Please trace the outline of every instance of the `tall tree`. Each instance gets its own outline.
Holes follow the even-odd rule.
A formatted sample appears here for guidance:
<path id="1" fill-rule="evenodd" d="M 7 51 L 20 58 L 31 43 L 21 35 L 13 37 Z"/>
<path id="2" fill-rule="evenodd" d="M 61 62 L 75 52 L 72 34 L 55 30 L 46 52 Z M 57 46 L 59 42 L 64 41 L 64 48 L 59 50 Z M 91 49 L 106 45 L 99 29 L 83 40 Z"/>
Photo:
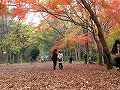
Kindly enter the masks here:
<path id="1" fill-rule="evenodd" d="M 101 42 L 102 43 L 103 51 L 105 54 L 106 58 L 105 58 L 107 62 L 107 69 L 112 69 L 112 67 L 111 60 L 112 62 L 111 54 L 109 50 L 106 42 L 104 37 L 102 28 L 99 21 L 98 20 L 96 15 L 89 5 L 85 0 L 81 0 L 85 8 L 89 11 L 90 15 L 90 18 L 93 20 L 97 27 L 98 31 L 98 35 Z"/>

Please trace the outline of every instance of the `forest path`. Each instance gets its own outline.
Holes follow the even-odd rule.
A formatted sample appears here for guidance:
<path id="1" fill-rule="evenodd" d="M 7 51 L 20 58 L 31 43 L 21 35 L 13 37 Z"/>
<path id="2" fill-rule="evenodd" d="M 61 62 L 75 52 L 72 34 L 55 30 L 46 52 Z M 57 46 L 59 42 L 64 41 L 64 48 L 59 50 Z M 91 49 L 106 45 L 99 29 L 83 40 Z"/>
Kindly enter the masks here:
<path id="1" fill-rule="evenodd" d="M 0 65 L 0 90 L 120 90 L 120 71 L 117 71 L 117 68 L 115 67 L 111 70 L 106 70 L 106 65 L 100 66 L 97 64 L 86 64 L 79 62 L 74 62 L 71 64 L 67 62 L 63 63 L 64 69 L 62 70 L 59 69 L 57 63 L 57 69 L 55 70 L 53 70 L 52 63 L 53 65 L 52 61 L 48 61 L 43 63 L 39 62 L 35 63 L 32 65 L 29 63 L 18 64 L 10 65 Z"/>

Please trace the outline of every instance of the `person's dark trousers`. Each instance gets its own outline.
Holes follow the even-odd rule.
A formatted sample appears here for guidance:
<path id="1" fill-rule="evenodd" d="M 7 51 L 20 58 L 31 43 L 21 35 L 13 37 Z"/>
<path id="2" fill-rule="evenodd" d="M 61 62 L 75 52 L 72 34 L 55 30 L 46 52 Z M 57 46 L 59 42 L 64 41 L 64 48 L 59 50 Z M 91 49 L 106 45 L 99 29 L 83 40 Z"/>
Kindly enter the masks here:
<path id="1" fill-rule="evenodd" d="M 120 64 L 120 58 L 115 58 L 116 66 L 117 67 L 119 68 L 118 70 L 120 70 Z"/>
<path id="2" fill-rule="evenodd" d="M 31 62 L 31 66 L 34 62 L 34 60 L 31 56 L 31 60 L 30 58 Z"/>
<path id="3" fill-rule="evenodd" d="M 62 63 L 59 63 L 59 67 L 62 71 L 63 67 Z"/>
<path id="4" fill-rule="evenodd" d="M 57 63 L 57 62 L 53 62 L 53 68 L 55 71 Z"/>

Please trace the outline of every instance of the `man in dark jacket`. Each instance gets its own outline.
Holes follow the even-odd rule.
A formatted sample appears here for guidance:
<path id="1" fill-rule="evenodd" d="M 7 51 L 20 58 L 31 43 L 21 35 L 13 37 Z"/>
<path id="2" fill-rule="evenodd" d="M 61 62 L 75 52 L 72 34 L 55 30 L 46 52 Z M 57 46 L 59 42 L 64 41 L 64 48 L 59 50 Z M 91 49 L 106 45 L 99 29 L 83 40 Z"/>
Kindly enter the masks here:
<path id="1" fill-rule="evenodd" d="M 56 68 L 57 62 L 57 58 L 58 54 L 57 53 L 57 49 L 53 49 L 55 50 L 52 52 L 52 56 L 53 66 L 54 71 Z"/>

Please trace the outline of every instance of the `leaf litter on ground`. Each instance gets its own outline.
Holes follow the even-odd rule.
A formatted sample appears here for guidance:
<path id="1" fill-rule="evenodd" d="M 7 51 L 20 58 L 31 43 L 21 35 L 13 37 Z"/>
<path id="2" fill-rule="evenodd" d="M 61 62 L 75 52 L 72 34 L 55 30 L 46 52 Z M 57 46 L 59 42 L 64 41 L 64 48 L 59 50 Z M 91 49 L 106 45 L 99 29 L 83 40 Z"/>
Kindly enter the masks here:
<path id="1" fill-rule="evenodd" d="M 106 67 L 106 65 L 100 66 L 96 63 L 97 64 L 85 64 L 82 62 L 74 62 L 71 64 L 67 62 L 63 63 L 64 69 L 62 70 L 59 69 L 58 64 L 56 70 L 53 70 L 53 68 L 52 61 L 42 63 L 40 62 L 35 63 L 32 65 L 29 63 L 18 64 L 8 65 L 1 65 L 0 68 L 0 90 L 120 90 L 120 71 L 117 71 L 117 68 L 115 67 L 114 66 L 112 70 L 107 70 Z"/>

